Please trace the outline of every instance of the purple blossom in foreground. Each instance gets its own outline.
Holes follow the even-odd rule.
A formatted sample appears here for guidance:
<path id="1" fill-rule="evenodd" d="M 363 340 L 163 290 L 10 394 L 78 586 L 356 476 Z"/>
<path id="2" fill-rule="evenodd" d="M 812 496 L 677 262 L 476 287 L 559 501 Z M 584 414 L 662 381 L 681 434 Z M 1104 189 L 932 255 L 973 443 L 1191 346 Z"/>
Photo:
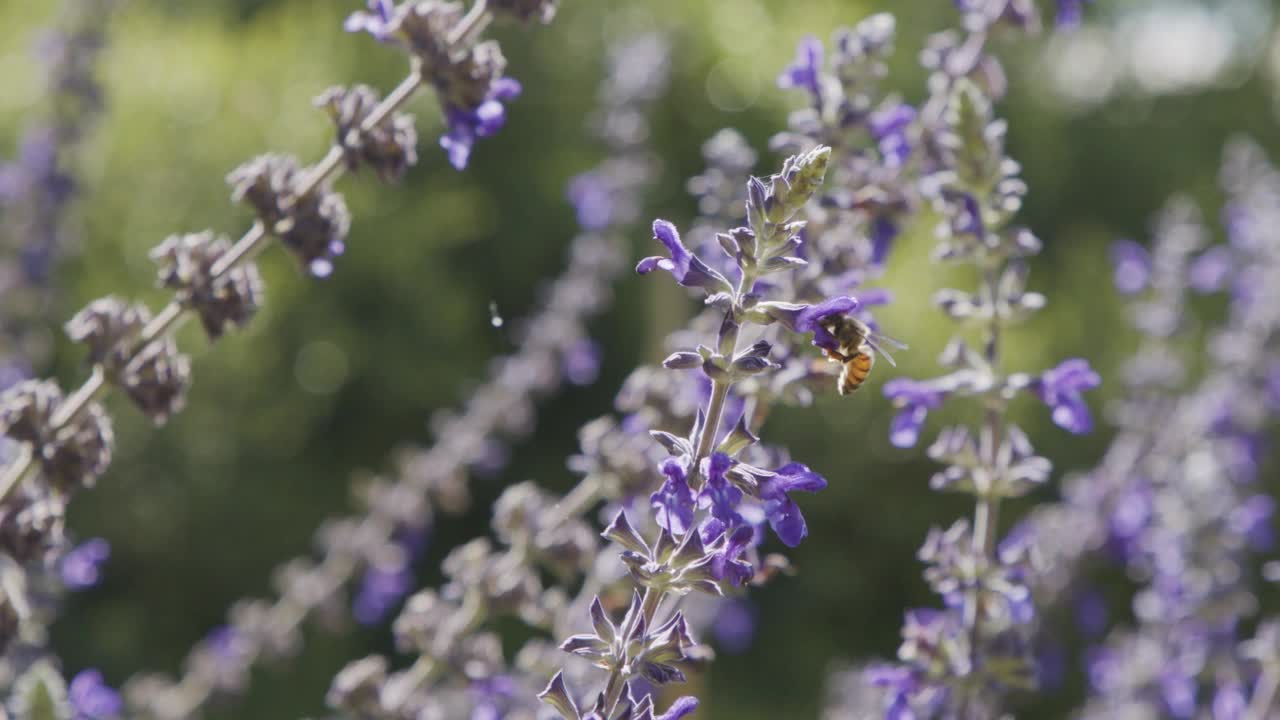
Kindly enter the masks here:
<path id="1" fill-rule="evenodd" d="M 123 705 L 119 694 L 105 683 L 102 675 L 98 670 L 83 670 L 71 680 L 68 689 L 68 697 L 74 716 L 74 720 L 109 720 L 120 715 Z"/>
<path id="2" fill-rule="evenodd" d="M 695 506 L 695 500 L 687 481 L 687 474 L 680 460 L 676 458 L 667 458 L 659 468 L 667 478 L 661 488 L 650 496 L 655 519 L 659 526 L 676 535 L 683 535 L 691 529 Z"/>
<path id="3" fill-rule="evenodd" d="M 77 546 L 63 557 L 60 567 L 60 576 L 66 588 L 76 591 L 88 589 L 97 585 L 101 578 L 101 567 L 110 556 L 110 544 L 103 538 L 93 538 Z"/>
<path id="4" fill-rule="evenodd" d="M 814 305 L 774 302 L 763 303 L 758 307 L 771 319 L 778 322 L 793 332 L 813 335 L 812 345 L 827 350 L 836 351 L 840 350 L 840 343 L 831 333 L 824 321 L 830 318 L 849 314 L 859 308 L 859 301 L 853 297 L 843 296 L 828 299 Z"/>
<path id="5" fill-rule="evenodd" d="M 1054 368 L 1044 372 L 1032 385 L 1032 389 L 1051 410 L 1054 423 L 1072 433 L 1083 434 L 1091 432 L 1093 425 L 1090 411 L 1081 393 L 1099 387 L 1101 383 L 1100 376 L 1090 368 L 1088 362 L 1082 359 L 1069 359 Z"/>
<path id="6" fill-rule="evenodd" d="M 770 525 L 782 542 L 790 547 L 797 547 L 808 534 L 807 525 L 796 503 L 790 498 L 789 493 L 797 491 L 813 493 L 826 488 L 827 484 L 826 480 L 803 464 L 791 463 L 777 469 L 772 476 L 765 479 L 760 486 L 760 496 L 764 503 L 764 509 Z"/>
<path id="7" fill-rule="evenodd" d="M 653 224 L 653 237 L 668 249 L 670 257 L 655 256 L 643 258 L 636 267 L 636 272 L 643 275 L 659 269 L 669 272 L 680 285 L 687 287 L 698 287 L 710 290 L 722 290 L 729 286 L 728 281 L 718 272 L 710 267 L 700 258 L 685 247 L 676 228 L 672 223 L 662 220 L 655 220 Z"/>

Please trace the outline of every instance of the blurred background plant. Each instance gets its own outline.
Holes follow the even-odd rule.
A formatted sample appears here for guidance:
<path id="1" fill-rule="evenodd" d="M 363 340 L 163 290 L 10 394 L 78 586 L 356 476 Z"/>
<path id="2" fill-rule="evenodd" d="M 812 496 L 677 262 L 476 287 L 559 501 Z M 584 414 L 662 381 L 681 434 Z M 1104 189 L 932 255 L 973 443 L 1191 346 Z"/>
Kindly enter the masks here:
<path id="1" fill-rule="evenodd" d="M 485 376 L 488 359 L 513 349 L 512 330 L 492 317 L 523 317 L 544 281 L 558 274 L 577 220 L 562 191 L 568 179 L 600 161 L 597 144 L 584 141 L 582 119 L 593 108 L 607 48 L 640 31 L 661 30 L 670 35 L 672 86 L 652 111 L 653 146 L 666 174 L 646 203 L 648 216 L 691 217 L 695 208 L 682 180 L 703 171 L 700 144 L 725 125 L 739 128 L 772 168 L 766 140 L 781 129 L 795 98 L 773 86 L 799 40 L 889 9 L 899 21 L 890 85 L 912 104 L 924 99 L 925 75 L 916 55 L 926 34 L 957 24 L 955 10 L 946 0 L 620 0 L 598 3 L 568 1 L 552 25 L 530 34 L 505 24 L 495 32 L 526 92 L 509 106 L 509 126 L 477 146 L 466 174 L 457 174 L 434 145 L 436 112 L 418 112 L 422 163 L 400 186 L 355 183 L 343 189 L 356 219 L 340 271 L 317 287 L 282 253 L 259 263 L 272 297 L 246 332 L 225 338 L 214 352 L 194 327 L 181 337 L 199 369 L 186 410 L 160 431 L 118 396 L 108 402 L 116 418 L 117 456 L 106 480 L 71 506 L 69 525 L 79 537 L 105 537 L 113 547 L 100 587 L 72 598 L 52 634 L 68 677 L 93 666 L 114 686 L 139 669 L 175 671 L 189 647 L 218 625 L 234 599 L 267 593 L 274 564 L 306 551 L 317 522 L 347 506 L 351 469 L 384 467 L 392 448 L 430 437 L 425 423 L 437 409 L 453 407 Z M 1260 0 L 1096 2 L 1076 28 L 992 42 L 1009 72 L 1009 91 L 998 112 L 1009 121 L 1008 147 L 1031 188 L 1021 218 L 1046 244 L 1032 278 L 1052 302 L 1035 322 L 1010 333 L 1003 351 L 1013 367 L 1044 367 L 1065 356 L 1086 357 L 1105 379 L 1094 407 L 1121 391 L 1120 367 L 1138 345 L 1111 281 L 1110 245 L 1118 237 L 1146 238 L 1150 216 L 1176 191 L 1207 209 L 1221 206 L 1216 173 L 1227 138 L 1246 132 L 1274 157 L 1280 152 L 1280 50 L 1275 5 Z M 70 217 L 83 231 L 79 251 L 53 268 L 57 298 L 34 313 L 33 330 L 54 343 L 49 353 L 30 353 L 33 375 L 78 380 L 80 356 L 59 331 L 71 310 L 100 295 L 128 290 L 159 306 L 146 251 L 174 231 L 207 227 L 235 233 L 244 218 L 225 203 L 224 175 L 245 158 L 270 149 L 311 157 L 328 144 L 333 129 L 310 99 L 335 82 L 391 87 L 403 74 L 403 58 L 337 31 L 358 3 L 341 0 L 129 0 L 114 11 L 96 74 L 111 107 L 73 156 L 59 157 L 58 170 L 79 179 Z M 769 431 L 830 481 L 822 501 L 804 505 L 810 539 L 791 556 L 800 571 L 751 595 L 762 618 L 754 644 L 693 678 L 702 718 L 815 717 L 829 669 L 836 660 L 892 656 L 903 609 L 933 602 L 915 557 L 924 530 L 970 511 L 963 498 L 933 494 L 926 485 L 934 466 L 920 452 L 894 449 L 886 432 L 894 410 L 879 390 L 893 376 L 924 377 L 949 336 L 948 321 L 929 307 L 933 290 L 960 280 L 929 261 L 931 229 L 919 226 L 899 239 L 882 282 L 897 298 L 877 319 L 911 347 L 853 398 L 822 397 L 817 412 L 777 411 Z M 444 552 L 487 527 L 490 502 L 504 486 L 531 478 L 560 491 L 574 482 L 563 461 L 577 450 L 576 428 L 605 409 L 635 359 L 660 360 L 660 337 L 679 325 L 685 302 L 629 277 L 616 284 L 617 305 L 592 326 L 604 358 L 598 385 L 569 388 L 545 405 L 531 439 L 511 448 L 510 470 L 473 484 L 472 511 L 439 520 L 416 574 L 435 585 Z M 0 157 L 22 159 L 23 135 L 50 112 L 47 57 L 31 51 L 45 29 L 58 26 L 59 3 L 0 3 Z M 258 671 L 247 699 L 211 716 L 276 718 L 319 713 L 332 675 L 351 657 L 393 652 L 386 630 L 360 628 L 341 635 L 318 634 L 298 660 Z M 1061 473 L 1095 466 L 1113 433 L 1104 423 L 1083 438 L 1053 431 L 1048 413 L 1030 402 L 1011 413 Z M 1084 682 L 1078 678 L 1022 706 L 1037 717 L 1055 717 L 1080 703 Z M 1120 571 L 1098 578 L 1099 590 L 1122 615 L 1129 581 Z M 1051 487 L 1009 503 L 1001 518 L 1009 524 L 1057 492 Z M 1189 313 L 1207 325 L 1226 315 L 1223 301 L 1192 298 Z M 643 231 L 634 237 L 633 258 L 650 252 Z M 1274 614 L 1280 599 L 1263 591 L 1262 608 Z M 936 423 L 958 421 L 961 411 L 943 409 Z M 1264 462 L 1263 490 L 1278 490 Z M 1066 669 L 1083 678 L 1079 656 Z"/>

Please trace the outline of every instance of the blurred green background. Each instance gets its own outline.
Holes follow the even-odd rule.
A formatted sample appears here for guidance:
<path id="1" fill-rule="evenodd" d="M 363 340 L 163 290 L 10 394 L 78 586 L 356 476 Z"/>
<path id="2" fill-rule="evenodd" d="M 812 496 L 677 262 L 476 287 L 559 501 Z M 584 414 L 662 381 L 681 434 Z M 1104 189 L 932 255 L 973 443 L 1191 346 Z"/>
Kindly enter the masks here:
<path id="1" fill-rule="evenodd" d="M 115 548 L 103 586 L 73 599 L 54 633 L 68 672 L 99 666 L 113 684 L 141 669 L 175 671 L 189 646 L 221 621 L 232 600 L 268 593 L 271 567 L 306 550 L 317 522 L 349 508 L 352 471 L 383 468 L 393 446 L 430 440 L 425 421 L 437 410 L 454 407 L 485 373 L 487 359 L 513 349 L 509 335 L 488 322 L 491 300 L 509 320 L 524 315 L 541 283 L 557 275 L 575 225 L 562 189 L 569 178 L 600 160 L 600 147 L 584 130 L 608 47 L 637 29 L 662 29 L 671 34 L 673 83 L 653 116 L 655 149 L 664 162 L 664 177 L 645 214 L 686 222 L 695 212 L 683 180 L 701 170 L 700 143 L 722 126 L 738 126 L 762 152 L 761 173 L 778 164 L 765 145 L 799 98 L 774 88 L 773 80 L 804 33 L 823 36 L 878 9 L 897 13 L 900 35 L 892 85 L 914 102 L 925 92 L 916 56 L 923 37 L 958 21 L 948 0 L 609 0 L 567 0 L 552 26 L 495 30 L 526 93 L 512 105 L 507 128 L 480 144 L 466 173 L 453 172 L 434 143 L 440 121 L 433 99 L 415 99 L 423 160 L 402 185 L 387 188 L 364 174 L 341 184 L 355 218 L 348 249 L 331 280 L 311 281 L 280 251 L 263 256 L 269 301 L 249 329 L 211 346 L 191 327 L 181 342 L 197 359 L 188 409 L 158 431 L 118 396 L 111 399 L 118 435 L 118 457 L 102 484 L 73 503 L 71 525 L 80 537 L 104 536 Z M 1224 139 L 1246 131 L 1271 150 L 1278 148 L 1272 8 L 1259 2 L 1151 3 L 1098 1 L 1085 29 L 996 44 L 1010 71 L 1011 91 L 999 112 L 1010 121 L 1010 147 L 1032 189 L 1023 218 L 1047 243 L 1032 276 L 1051 308 L 1013 337 L 1009 367 L 1037 370 L 1066 356 L 1085 356 L 1110 379 L 1133 342 L 1109 277 L 1106 247 L 1116 236 L 1144 237 L 1149 218 L 1170 192 L 1189 191 L 1215 218 L 1217 162 Z M 82 303 L 111 292 L 161 303 L 146 252 L 170 233 L 210 228 L 238 236 L 250 219 L 227 200 L 226 172 L 267 149 L 319 158 L 332 130 L 310 99 L 330 84 L 364 82 L 389 89 L 405 70 L 399 53 L 340 30 L 351 0 L 127 0 L 113 17 L 100 71 L 109 106 L 80 156 L 82 249 L 60 265 L 60 305 L 47 319 L 51 335 Z M 814 717 L 827 667 L 836 659 L 892 655 L 903 608 L 933 603 L 913 555 L 928 528 L 971 512 L 964 499 L 928 493 L 929 461 L 885 441 L 892 409 L 878 392 L 886 378 L 929 375 L 950 330 L 928 299 L 946 279 L 930 264 L 928 232 L 917 232 L 896 249 L 886 281 L 899 301 L 881 315 L 889 332 L 912 345 L 895 371 L 885 366 L 854 399 L 823 398 L 815 410 L 779 412 L 763 432 L 827 476 L 832 486 L 821 498 L 802 503 L 812 536 L 793 556 L 801 572 L 756 594 L 763 622 L 753 651 L 720 659 L 698 683 L 706 699 L 701 719 Z M 671 283 L 627 277 L 617 285 L 618 303 L 594 328 L 607 353 L 600 382 L 545 402 L 536 435 L 517 449 L 511 470 L 478 484 L 471 514 L 442 520 L 422 569 L 428 583 L 445 548 L 486 529 L 486 504 L 505 484 L 531 478 L 558 489 L 573 482 L 563 465 L 581 423 L 605 411 L 633 364 L 661 357 L 654 340 L 675 326 Z M 258 671 L 249 697 L 214 717 L 279 718 L 321 712 L 328 680 L 350 657 L 392 648 L 386 627 L 337 637 L 316 631 L 297 662 Z M 56 16 L 58 2 L 0 1 L 0 155 L 9 156 L 22 128 L 41 112 L 40 75 L 30 50 L 36 32 Z M 1060 473 L 1091 466 L 1107 443 L 1106 430 L 1079 439 L 1053 428 L 1044 409 L 1025 403 L 1018 418 Z M 47 371 L 68 384 L 82 378 L 81 353 L 61 339 Z M 633 233 L 635 258 L 652 250 L 642 226 Z M 1069 701 L 1070 689 L 1030 717 Z M 1100 409 L 1115 382 L 1090 399 Z"/>

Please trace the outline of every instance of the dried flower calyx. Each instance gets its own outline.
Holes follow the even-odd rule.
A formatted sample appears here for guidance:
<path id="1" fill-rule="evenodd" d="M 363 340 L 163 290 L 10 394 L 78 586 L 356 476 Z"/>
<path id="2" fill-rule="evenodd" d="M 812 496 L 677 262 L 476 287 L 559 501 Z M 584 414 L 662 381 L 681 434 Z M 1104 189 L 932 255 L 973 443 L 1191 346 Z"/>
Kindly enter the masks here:
<path id="1" fill-rule="evenodd" d="M 31 445 L 33 455 L 54 488 L 65 494 L 81 485 L 90 486 L 106 469 L 110 461 L 113 435 L 109 419 L 99 403 L 91 403 L 80 413 L 55 429 L 52 417 L 63 400 L 61 390 L 52 381 L 27 381 L 11 387 L 0 396 L 0 430 L 11 439 Z"/>
<path id="2" fill-rule="evenodd" d="M 346 21 L 348 31 L 366 31 L 381 41 L 397 45 L 411 53 L 422 78 L 434 87 L 444 112 L 447 131 L 439 140 L 455 169 L 465 168 L 476 139 L 494 134 L 504 125 L 506 113 L 503 103 L 520 95 L 521 86 L 515 79 L 504 76 L 506 61 L 497 42 L 491 40 L 469 45 L 468 28 L 461 27 L 467 17 L 462 3 L 427 0 L 407 2 L 395 7 L 388 0 L 371 0 L 369 12 L 356 12 Z M 535 11 L 548 20 L 547 1 L 514 0 L 503 5 L 518 14 Z"/>
<path id="3" fill-rule="evenodd" d="M 115 297 L 105 297 L 92 302 L 73 317 L 66 325 L 67 334 L 73 341 L 85 344 L 90 348 L 89 362 L 101 365 L 108 378 L 122 387 L 137 406 L 157 424 L 162 424 L 184 405 L 186 388 L 190 383 L 190 360 L 179 352 L 171 337 L 156 338 L 135 352 L 135 348 L 141 340 L 145 326 L 150 320 L 150 313 L 144 305 L 127 303 Z"/>
<path id="4" fill-rule="evenodd" d="M 237 202 L 245 201 L 252 206 L 268 231 L 279 237 L 299 258 L 312 275 L 324 278 L 333 272 L 333 259 L 345 251 L 345 241 L 350 225 L 350 217 L 342 196 L 321 183 L 311 188 L 302 188 L 307 175 L 295 157 L 285 155 L 266 154 L 252 160 L 230 173 L 227 179 L 233 189 L 232 199 Z"/>
<path id="5" fill-rule="evenodd" d="M 250 262 L 238 264 L 215 278 L 213 267 L 232 247 L 227 238 L 206 232 L 170 236 L 150 252 L 150 257 L 158 266 L 158 282 L 160 286 L 174 291 L 179 303 L 197 313 L 208 336 L 216 340 L 230 327 L 244 327 L 257 311 L 263 299 L 263 283 L 256 266 Z"/>
<path id="6" fill-rule="evenodd" d="M 358 85 L 350 88 L 332 87 L 316 98 L 315 104 L 327 112 L 337 125 L 337 141 L 349 169 L 354 170 L 362 163 L 370 165 L 381 179 L 387 182 L 398 181 L 417 160 L 417 136 L 412 116 L 402 113 L 387 116 L 371 128 L 365 128 L 366 121 L 380 100 L 376 91 L 366 85 Z"/>

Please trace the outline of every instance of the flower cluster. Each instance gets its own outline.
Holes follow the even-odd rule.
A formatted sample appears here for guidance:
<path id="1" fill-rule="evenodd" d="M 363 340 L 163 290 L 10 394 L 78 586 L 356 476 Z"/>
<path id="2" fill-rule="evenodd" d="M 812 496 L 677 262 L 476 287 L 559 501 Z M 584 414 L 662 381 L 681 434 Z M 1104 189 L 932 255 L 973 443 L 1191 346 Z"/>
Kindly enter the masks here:
<path id="1" fill-rule="evenodd" d="M 1070 359 L 1038 375 L 1006 372 L 1001 366 L 1003 333 L 1045 305 L 1044 296 L 1027 290 L 1027 260 L 1039 251 L 1039 241 L 1027 230 L 1012 223 L 1026 189 L 1004 147 L 1005 124 L 993 117 L 991 102 L 1005 90 L 998 62 L 982 50 L 989 29 L 1002 23 L 1028 29 L 1036 22 L 1031 3 L 957 3 L 965 14 L 966 39 L 948 32 L 932 38 L 922 58 L 930 72 L 930 96 L 918 113 L 903 105 L 829 100 L 850 95 L 817 69 L 819 46 L 807 41 L 783 80 L 810 91 L 815 111 L 843 119 L 843 128 L 861 117 L 878 148 L 882 168 L 893 170 L 889 208 L 912 214 L 928 208 L 938 218 L 936 260 L 973 266 L 982 282 L 976 291 L 941 290 L 934 303 L 955 322 L 982 330 L 976 345 L 959 333 L 947 346 L 940 359 L 949 373 L 926 380 L 899 378 L 884 385 L 884 393 L 899 409 L 890 429 L 890 442 L 901 448 L 917 444 L 929 414 L 954 398 L 970 398 L 982 414 L 977 429 L 956 426 L 943 429 L 927 453 L 944 466 L 929 483 L 934 489 L 972 494 L 976 502 L 975 519 L 932 531 L 920 553 L 928 583 L 943 599 L 945 609 L 908 612 L 897 666 L 874 667 L 867 672 L 868 681 L 882 688 L 882 706 L 887 717 L 942 717 L 996 714 L 1003 692 L 1035 684 L 1030 638 L 1035 611 L 1030 585 L 1038 569 L 1035 547 L 1022 532 L 998 541 L 997 512 L 1002 499 L 1021 496 L 1048 480 L 1051 463 L 1036 454 L 1026 433 L 1005 418 L 1008 404 L 1022 394 L 1037 398 L 1050 408 L 1053 422 L 1073 433 L 1089 432 L 1093 421 L 1081 394 L 1099 385 L 1099 377 L 1083 359 Z M 848 47 L 883 47 L 888 43 L 867 29 L 892 25 L 873 18 L 835 36 L 840 58 L 850 54 Z M 836 70 L 832 76 L 844 81 L 883 74 L 883 59 L 871 70 Z M 880 214 L 871 225 L 897 223 L 893 216 Z M 848 38 L 869 36 L 882 42 L 851 43 Z"/>
<path id="2" fill-rule="evenodd" d="M 770 281 L 807 263 L 796 255 L 803 244 L 804 221 L 798 217 L 823 183 L 832 149 L 822 146 L 786 160 L 780 173 L 765 179 L 752 178 L 747 184 L 747 225 L 717 236 L 722 250 L 735 262 L 735 283 L 684 245 L 674 225 L 661 220 L 654 222 L 654 238 L 666 248 L 669 255 L 645 258 L 637 265 L 637 272 L 667 271 L 679 285 L 705 291 L 712 315 L 721 317 L 712 345 L 678 348 L 663 364 L 671 370 L 698 369 L 712 386 L 687 435 L 653 429 L 652 433 L 668 454 L 657 466 L 665 481 L 649 498 L 655 540 L 646 540 L 624 508 L 617 511 L 603 535 L 622 548 L 621 558 L 636 587 L 626 613 L 615 624 L 598 594 L 590 600 L 591 631 L 571 636 L 560 648 L 608 672 L 607 678 L 593 702 L 581 703 L 560 671 L 540 696 L 568 720 L 631 717 L 651 705 L 648 692 L 635 690 L 641 677 L 656 686 L 684 680 L 683 668 L 703 657 L 682 610 L 671 608 L 661 617 L 664 601 L 696 591 L 716 597 L 754 580 L 761 572 L 748 553 L 762 541 L 760 529 L 768 525 L 785 545 L 795 546 L 808 532 L 794 493 L 819 491 L 827 481 L 804 465 L 789 462 L 771 470 L 751 462 L 758 440 L 734 387 L 751 378 L 776 371 L 782 367 L 770 359 L 772 344 L 765 339 L 740 349 L 739 340 L 744 328 L 765 328 L 776 323 L 828 347 L 833 341 L 828 328 L 858 305 L 852 298 L 842 297 L 813 305 L 791 302 L 788 296 L 767 300 Z M 680 717 L 697 705 L 693 698 L 681 698 L 665 716 Z"/>
<path id="3" fill-rule="evenodd" d="M 452 165 L 459 170 L 466 167 L 476 139 L 494 134 L 505 124 L 506 110 L 504 103 L 516 98 L 522 92 L 519 82 L 504 75 L 506 60 L 497 41 L 474 42 L 492 11 L 512 15 L 523 20 L 535 18 L 547 23 L 555 16 L 556 0 L 494 1 L 491 10 L 486 0 L 480 0 L 467 12 L 462 3 L 445 0 L 407 0 L 396 6 L 391 0 L 369 0 L 369 10 L 354 13 L 347 19 L 346 28 L 353 32 L 366 31 L 380 41 L 398 46 L 411 55 L 415 77 L 434 86 L 444 115 L 447 131 L 439 140 Z"/>
<path id="4" fill-rule="evenodd" d="M 1262 717 L 1274 701 L 1279 670 L 1274 662 L 1274 637 L 1264 623 L 1257 639 L 1242 643 L 1239 631 L 1257 611 L 1258 598 L 1250 583 L 1255 557 L 1272 549 L 1274 500 L 1260 489 L 1258 440 L 1277 409 L 1268 392 L 1276 361 L 1271 345 L 1280 326 L 1273 295 L 1280 238 L 1274 231 L 1280 199 L 1280 176 L 1253 143 L 1238 141 L 1227 148 L 1222 174 L 1228 243 L 1214 246 L 1189 200 L 1174 201 L 1158 221 L 1152 252 L 1126 242 L 1115 251 L 1117 289 L 1135 295 L 1133 322 L 1146 337 L 1125 374 L 1129 393 L 1112 414 L 1121 430 L 1100 466 L 1072 480 L 1065 502 L 1039 510 L 1028 523 L 1057 569 L 1038 590 L 1055 594 L 1085 573 L 1084 555 L 1099 550 L 1120 563 L 1138 587 L 1133 599 L 1134 627 L 1117 628 L 1087 655 L 1092 696 L 1082 717 L 1113 717 L 1119 711 L 1173 717 Z M 1230 291 L 1228 319 L 1206 335 L 1211 369 L 1189 388 L 1181 343 L 1195 336 L 1186 312 L 1189 292 Z M 1154 412 L 1165 419 L 1156 425 L 1146 421 Z"/>

